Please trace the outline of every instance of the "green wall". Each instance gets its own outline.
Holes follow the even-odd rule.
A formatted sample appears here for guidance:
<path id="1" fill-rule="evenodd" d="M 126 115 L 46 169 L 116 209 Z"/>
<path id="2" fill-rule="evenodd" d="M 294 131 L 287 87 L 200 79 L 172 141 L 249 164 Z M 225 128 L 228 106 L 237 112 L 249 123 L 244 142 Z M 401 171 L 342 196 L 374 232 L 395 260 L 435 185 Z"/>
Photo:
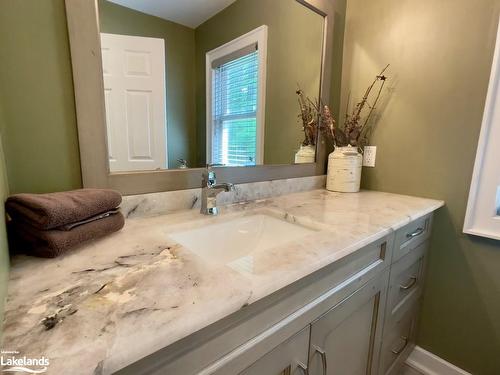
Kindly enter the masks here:
<path id="1" fill-rule="evenodd" d="M 100 26 L 102 32 L 118 34 L 160 38 L 165 39 L 167 104 L 167 143 L 169 168 L 178 168 L 178 158 L 186 159 L 190 165 L 196 165 L 196 133 L 194 105 L 195 101 L 194 88 L 195 82 L 194 78 L 195 34 L 194 30 L 185 26 L 123 7 L 106 1 L 99 0 L 99 8 Z"/>
<path id="2" fill-rule="evenodd" d="M 486 375 L 500 374 L 500 242 L 463 235 L 462 230 L 468 193 L 489 78 L 500 5 L 498 0 L 471 1 L 467 0 L 422 0 L 418 1 L 384 0 L 373 2 L 362 0 L 348 0 L 344 47 L 342 96 L 344 103 L 349 91 L 358 98 L 376 73 L 387 63 L 391 63 L 389 87 L 379 109 L 379 117 L 372 144 L 378 146 L 376 168 L 363 168 L 363 188 L 443 199 L 447 205 L 436 214 L 431 246 L 418 345 L 475 374 Z"/>
<path id="3" fill-rule="evenodd" d="M 268 25 L 267 68 L 265 127 L 264 148 L 264 164 L 289 164 L 293 162 L 294 154 L 303 139 L 301 128 L 297 118 L 299 111 L 296 94 L 297 84 L 312 98 L 317 98 L 319 91 L 322 43 L 323 18 L 294 0 L 238 0 L 201 25 L 196 30 L 196 99 L 198 134 L 198 161 L 204 163 L 206 150 L 205 101 L 205 53 L 226 43 L 262 25 Z"/>
<path id="4" fill-rule="evenodd" d="M 24 192 L 43 192 L 72 189 L 81 187 L 81 179 L 71 67 L 64 4 L 64 0 L 1 0 L 0 6 L 0 101 L 3 107 L 5 127 L 4 134 L 5 153 L 9 184 L 11 193 Z"/>
<path id="5" fill-rule="evenodd" d="M 5 164 L 3 140 L 3 132 L 5 128 L 5 124 L 2 107 L 0 102 L 0 321 L 3 321 L 4 304 L 7 293 L 7 286 L 9 266 L 9 258 L 7 242 L 7 237 L 5 225 L 5 215 L 3 203 L 8 195 L 8 187 L 6 169 Z M 1 335 L 1 327 L 0 329 L 0 337 Z"/>
<path id="6" fill-rule="evenodd" d="M 330 96 L 329 106 L 336 121 L 339 121 L 341 91 L 343 63 L 343 50 L 345 27 L 347 0 L 337 0 L 333 2 L 334 6 L 333 32 L 332 45 L 330 47 L 332 51 L 331 81 Z"/>

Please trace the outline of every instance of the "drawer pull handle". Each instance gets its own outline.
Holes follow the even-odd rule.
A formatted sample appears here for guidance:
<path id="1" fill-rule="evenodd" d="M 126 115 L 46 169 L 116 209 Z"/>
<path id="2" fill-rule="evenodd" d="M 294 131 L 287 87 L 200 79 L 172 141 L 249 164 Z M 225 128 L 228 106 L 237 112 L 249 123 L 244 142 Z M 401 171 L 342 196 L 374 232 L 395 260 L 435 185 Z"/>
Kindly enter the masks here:
<path id="1" fill-rule="evenodd" d="M 404 350 L 407 346 L 409 342 L 409 341 L 408 337 L 404 336 L 401 337 L 401 338 L 404 342 L 403 346 L 399 349 L 392 349 L 391 352 L 396 355 L 398 355 L 402 352 L 404 351 Z"/>
<path id="2" fill-rule="evenodd" d="M 299 362 L 298 361 L 297 366 L 304 375 L 309 375 L 308 367 L 301 362 Z"/>
<path id="3" fill-rule="evenodd" d="M 405 285 L 401 284 L 400 287 L 401 290 L 407 290 L 412 288 L 417 282 L 417 277 L 411 277 L 409 282 Z"/>
<path id="4" fill-rule="evenodd" d="M 327 375 L 327 361 L 326 352 L 319 347 L 315 346 L 315 353 L 316 351 L 319 355 L 320 353 L 322 363 L 323 375 Z"/>
<path id="5" fill-rule="evenodd" d="M 407 233 L 406 236 L 409 239 L 416 237 L 424 233 L 424 229 L 419 227 L 415 231 L 411 233 Z"/>

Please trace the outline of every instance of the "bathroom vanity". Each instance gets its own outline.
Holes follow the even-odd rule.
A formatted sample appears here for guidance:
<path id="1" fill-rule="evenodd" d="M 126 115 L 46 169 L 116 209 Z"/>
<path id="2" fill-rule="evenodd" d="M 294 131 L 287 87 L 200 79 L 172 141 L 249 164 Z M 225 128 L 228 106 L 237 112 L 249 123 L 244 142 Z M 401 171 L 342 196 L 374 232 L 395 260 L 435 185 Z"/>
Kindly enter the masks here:
<path id="1" fill-rule="evenodd" d="M 395 374 L 414 346 L 427 250 L 433 211 L 443 205 L 441 201 L 369 191 L 352 194 L 340 194 L 317 189 L 272 198 L 241 202 L 221 207 L 221 213 L 214 217 L 200 215 L 198 208 L 150 217 L 140 214 L 149 203 L 147 198 L 125 200 L 123 209 L 130 214 L 125 227 L 120 233 L 86 246 L 55 260 L 20 257 L 13 259 L 4 327 L 4 346 L 28 356 L 44 355 L 51 360 L 48 373 L 89 374 L 93 373 L 154 374 Z M 57 323 L 49 330 L 41 323 L 41 319 L 55 313 Z M 236 196 L 244 200 L 245 186 L 236 186 Z"/>

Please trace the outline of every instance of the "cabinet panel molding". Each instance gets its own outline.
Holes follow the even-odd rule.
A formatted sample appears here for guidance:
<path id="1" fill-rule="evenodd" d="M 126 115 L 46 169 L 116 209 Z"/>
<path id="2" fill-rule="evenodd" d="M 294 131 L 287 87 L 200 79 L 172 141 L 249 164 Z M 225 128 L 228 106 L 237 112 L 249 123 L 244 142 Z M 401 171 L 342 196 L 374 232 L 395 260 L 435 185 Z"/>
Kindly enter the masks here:
<path id="1" fill-rule="evenodd" d="M 388 273 L 386 272 L 367 284 L 312 323 L 311 328 L 311 343 L 309 356 L 310 360 L 309 366 L 311 374 L 320 374 L 324 371 L 328 374 L 376 374 L 376 369 L 378 365 L 378 355 L 380 350 L 382 327 L 388 277 Z"/>

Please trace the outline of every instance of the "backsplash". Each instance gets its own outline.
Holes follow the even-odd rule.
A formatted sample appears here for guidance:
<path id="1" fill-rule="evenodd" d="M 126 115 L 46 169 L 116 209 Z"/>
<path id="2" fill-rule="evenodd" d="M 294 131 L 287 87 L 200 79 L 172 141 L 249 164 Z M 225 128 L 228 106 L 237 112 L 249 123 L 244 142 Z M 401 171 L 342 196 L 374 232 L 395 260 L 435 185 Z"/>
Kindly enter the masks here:
<path id="1" fill-rule="evenodd" d="M 193 189 L 155 193 L 127 196 L 123 197 L 123 201 L 120 207 L 124 216 L 127 218 L 156 215 L 167 214 L 182 210 L 196 208 L 200 207 L 201 188 Z M 257 182 L 241 184 L 235 185 L 235 189 L 233 192 L 220 194 L 217 198 L 218 206 L 252 200 L 264 199 L 281 195 L 324 188 L 325 184 L 325 175 L 321 176 L 317 176 Z"/>

